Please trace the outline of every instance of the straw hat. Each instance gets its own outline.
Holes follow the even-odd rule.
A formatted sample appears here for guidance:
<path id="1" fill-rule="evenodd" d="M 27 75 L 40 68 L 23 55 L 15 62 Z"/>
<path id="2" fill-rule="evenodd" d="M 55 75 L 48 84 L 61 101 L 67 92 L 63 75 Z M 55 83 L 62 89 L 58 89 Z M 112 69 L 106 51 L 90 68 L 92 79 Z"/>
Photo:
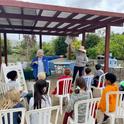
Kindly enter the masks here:
<path id="1" fill-rule="evenodd" d="M 80 48 L 78 50 L 82 52 L 85 52 L 86 54 L 86 49 L 85 51 L 84 46 L 80 46 Z"/>
<path id="2" fill-rule="evenodd" d="M 37 52 L 36 56 L 39 57 L 44 55 L 44 51 L 41 49 L 40 48 Z"/>

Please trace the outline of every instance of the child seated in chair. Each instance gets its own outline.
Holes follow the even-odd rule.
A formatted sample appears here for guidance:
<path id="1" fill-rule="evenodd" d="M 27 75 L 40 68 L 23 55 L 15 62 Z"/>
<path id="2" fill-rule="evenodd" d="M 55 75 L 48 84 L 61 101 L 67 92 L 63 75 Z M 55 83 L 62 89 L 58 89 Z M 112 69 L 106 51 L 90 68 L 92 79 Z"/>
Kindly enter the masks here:
<path id="1" fill-rule="evenodd" d="M 16 81 L 17 77 L 18 79 L 17 71 L 14 70 L 7 73 L 7 78 L 10 79 L 7 84 L 8 84 L 10 91 L 12 89 L 16 89 L 21 90 L 21 86 L 20 86 L 19 82 Z"/>
<path id="2" fill-rule="evenodd" d="M 6 109 L 19 108 L 23 108 L 24 106 L 24 105 L 20 103 L 20 92 L 15 89 L 11 90 L 6 93 L 4 99 L 3 97 L 3 101 L 2 99 L 0 105 L 1 103 L 0 108 L 1 109 Z M 14 112 L 13 117 L 13 124 L 20 124 L 21 120 L 21 112 Z M 10 119 L 9 114 L 8 115 L 8 124 L 10 124 L 10 121 L 9 123 Z M 6 124 L 4 118 L 3 116 L 3 124 Z"/>
<path id="3" fill-rule="evenodd" d="M 49 84 L 44 80 L 37 80 L 35 84 L 34 85 L 34 97 L 31 98 L 29 104 L 29 108 L 30 110 L 34 109 L 38 109 L 46 107 L 50 107 L 51 105 L 51 100 L 50 96 L 47 95 L 48 89 Z"/>
<path id="4" fill-rule="evenodd" d="M 75 84 L 76 82 L 76 88 L 74 92 L 74 93 L 71 94 L 71 97 L 66 109 L 65 112 L 63 123 L 63 124 L 67 124 L 67 121 L 69 116 L 73 118 L 74 110 L 74 105 L 76 101 L 80 100 L 84 100 L 90 98 L 90 96 L 88 92 L 87 91 L 87 87 L 85 83 L 85 80 L 80 77 L 81 78 L 77 78 Z M 84 121 L 85 114 L 86 110 L 86 108 L 82 106 L 80 106 L 79 111 L 80 114 L 78 115 L 82 114 L 81 115 L 79 118 L 79 123 L 83 123 Z M 85 109 L 82 109 L 83 108 Z"/>
<path id="5" fill-rule="evenodd" d="M 42 72 L 38 73 L 38 80 L 46 80 L 46 73 L 45 72 Z"/>
<path id="6" fill-rule="evenodd" d="M 87 87 L 90 88 L 88 86 L 92 86 L 90 85 L 92 84 L 94 75 L 91 73 L 91 68 L 86 68 L 85 71 L 85 75 L 81 77 L 85 80 Z"/>
<path id="7" fill-rule="evenodd" d="M 71 78 L 70 74 L 71 76 L 71 70 L 69 68 L 65 68 L 64 71 L 64 75 L 61 76 L 57 79 L 62 79 Z M 60 96 L 63 92 L 63 82 L 60 82 L 59 85 L 59 94 Z M 52 94 L 55 95 L 56 95 L 57 91 L 57 88 L 55 88 L 53 92 L 52 90 Z M 69 93 L 72 93 L 72 90 L 70 90 Z M 72 84 L 71 83 L 70 81 L 70 88 Z"/>
<path id="8" fill-rule="evenodd" d="M 102 123 L 102 122 L 106 121 L 107 117 L 108 118 L 106 114 L 105 116 L 106 106 L 106 94 L 111 91 L 118 91 L 119 90 L 118 85 L 114 82 L 116 82 L 116 76 L 112 73 L 107 73 L 105 76 L 106 82 L 106 86 L 103 90 L 101 99 L 99 105 L 97 113 L 97 121 L 98 123 Z M 109 100 L 109 112 L 114 112 L 115 111 L 116 103 L 116 95 L 113 94 Z"/>
<path id="9" fill-rule="evenodd" d="M 104 75 L 104 72 L 103 72 L 101 64 L 96 64 L 95 67 L 96 71 L 94 75 L 93 82 L 93 84 L 92 85 L 96 87 L 98 86 L 99 78 L 103 73 Z"/>
<path id="10" fill-rule="evenodd" d="M 37 80 L 35 84 L 34 85 L 34 97 L 31 98 L 29 104 L 29 110 L 38 109 L 49 107 L 50 107 L 52 106 L 51 99 L 49 95 L 47 95 L 48 89 L 49 84 L 44 80 Z M 35 113 L 32 113 L 30 119 L 30 124 L 34 124 L 37 123 L 39 124 L 39 115 L 36 111 Z M 44 117 L 43 119 L 41 114 L 40 116 L 41 120 L 44 119 Z M 44 113 L 47 117 L 47 114 L 48 112 L 49 114 L 49 110 L 47 113 Z"/>

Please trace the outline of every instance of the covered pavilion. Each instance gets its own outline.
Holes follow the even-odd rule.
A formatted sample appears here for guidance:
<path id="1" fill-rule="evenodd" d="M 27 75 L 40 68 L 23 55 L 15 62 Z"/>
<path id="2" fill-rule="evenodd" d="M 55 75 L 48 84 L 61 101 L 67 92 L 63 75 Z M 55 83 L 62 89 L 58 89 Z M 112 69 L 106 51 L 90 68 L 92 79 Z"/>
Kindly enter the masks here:
<path id="1" fill-rule="evenodd" d="M 96 29 L 102 28 L 106 27 L 105 44 L 105 56 L 104 69 L 106 73 L 109 69 L 109 52 L 110 36 L 111 26 L 123 26 L 124 18 L 124 13 L 117 13 L 113 12 L 101 11 L 92 10 L 75 8 L 67 7 L 56 6 L 43 4 L 38 4 L 34 3 L 24 2 L 12 0 L 0 0 L 0 33 L 4 33 L 4 40 L 5 58 L 5 62 L 7 65 L 7 33 L 24 34 L 34 34 L 39 35 L 39 40 L 40 38 L 39 45 L 41 49 L 42 47 L 42 35 L 46 35 L 65 36 L 79 36 L 79 34 L 83 34 L 82 41 L 82 45 L 85 45 L 85 36 L 86 32 L 95 32 Z M 0 48 L 0 65 L 2 62 L 1 45 Z"/>

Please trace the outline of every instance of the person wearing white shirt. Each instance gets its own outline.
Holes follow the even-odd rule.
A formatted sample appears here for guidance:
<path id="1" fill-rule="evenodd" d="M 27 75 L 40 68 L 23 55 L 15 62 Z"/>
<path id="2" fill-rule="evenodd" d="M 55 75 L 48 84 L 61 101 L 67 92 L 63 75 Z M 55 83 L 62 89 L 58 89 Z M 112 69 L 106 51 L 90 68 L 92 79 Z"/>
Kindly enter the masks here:
<path id="1" fill-rule="evenodd" d="M 44 80 L 37 80 L 34 86 L 34 97 L 31 98 L 29 102 L 29 110 L 38 109 L 49 107 L 50 107 L 52 106 L 51 101 L 51 99 L 49 95 L 47 95 L 48 89 L 49 84 Z M 33 124 L 37 122 L 39 117 L 39 115 L 36 111 L 36 113 L 33 113 L 30 118 L 30 120 L 31 124 Z M 49 112 L 45 113 L 47 112 L 43 113 L 44 114 L 46 114 L 46 117 Z M 42 117 L 41 121 L 43 119 Z"/>
<path id="2" fill-rule="evenodd" d="M 21 88 L 20 84 L 18 84 L 20 83 L 16 81 L 16 80 L 18 76 L 17 75 L 17 71 L 13 70 L 7 73 L 7 78 L 10 79 L 7 84 L 9 88 L 9 90 L 14 89 L 20 90 Z"/>

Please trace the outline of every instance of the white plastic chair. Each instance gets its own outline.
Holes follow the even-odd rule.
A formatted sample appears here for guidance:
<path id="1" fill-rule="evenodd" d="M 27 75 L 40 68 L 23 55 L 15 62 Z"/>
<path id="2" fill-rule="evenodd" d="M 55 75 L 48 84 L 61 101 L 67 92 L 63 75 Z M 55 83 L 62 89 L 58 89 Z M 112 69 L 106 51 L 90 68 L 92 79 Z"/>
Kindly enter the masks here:
<path id="1" fill-rule="evenodd" d="M 103 74 L 99 77 L 99 79 L 98 86 L 96 87 L 92 86 L 90 87 L 94 89 L 93 93 L 93 95 L 94 97 L 94 94 L 97 94 L 95 93 L 94 92 L 99 92 L 99 95 L 98 96 L 101 97 L 103 89 L 105 88 L 105 76 L 107 73 L 107 72 Z M 102 86 L 101 84 L 102 81 Z M 96 96 L 95 96 L 95 97 L 96 97 Z"/>
<path id="2" fill-rule="evenodd" d="M 90 97 L 93 98 L 93 95 L 91 90 L 91 86 L 93 79 L 93 75 L 87 75 L 89 76 L 85 75 L 87 76 L 83 76 L 84 81 L 85 80 L 88 90 L 89 94 L 90 92 Z"/>
<path id="3" fill-rule="evenodd" d="M 35 124 L 32 122 L 35 122 L 37 124 L 52 124 L 51 121 L 52 111 L 56 111 L 56 116 L 54 116 L 55 118 L 55 120 L 53 124 L 57 124 L 59 111 L 60 111 L 60 106 L 52 106 L 54 107 L 50 107 L 39 109 L 31 110 L 26 112 L 26 120 L 27 124 Z"/>
<path id="4" fill-rule="evenodd" d="M 106 110 L 105 114 L 109 116 L 110 116 L 110 124 L 115 124 L 115 119 L 118 118 L 122 118 L 123 120 L 123 124 L 124 122 L 124 99 L 123 101 L 124 97 L 124 91 L 110 91 L 112 92 L 108 92 L 106 95 Z M 115 111 L 113 112 L 109 112 L 109 106 L 110 108 L 109 103 L 111 98 L 112 100 L 112 96 L 115 95 L 116 99 L 115 107 Z"/>
<path id="5" fill-rule="evenodd" d="M 60 111 L 62 115 L 62 113 L 63 99 L 65 97 L 67 97 L 68 101 L 70 100 L 70 96 L 69 91 L 71 90 L 72 82 L 72 78 L 67 78 L 63 79 L 59 79 L 57 82 L 57 92 L 55 96 L 59 98 L 60 106 L 61 106 L 61 110 Z M 59 93 L 60 89 L 60 85 L 59 85 L 62 81 L 63 85 L 63 89 L 61 90 L 63 90 L 61 96 Z"/>
<path id="6" fill-rule="evenodd" d="M 73 120 L 70 116 L 68 119 L 68 124 L 91 124 L 95 124 L 95 117 L 94 117 L 96 114 L 96 110 L 98 106 L 100 99 L 101 98 L 91 98 L 93 99 L 81 100 L 76 102 L 74 106 L 74 118 Z M 79 111 L 81 108 L 82 107 L 84 107 L 82 108 L 86 111 L 80 114 Z M 82 120 L 83 116 L 84 118 L 82 121 L 84 120 L 84 122 L 81 122 L 79 123 L 79 116 L 80 116 Z"/>
<path id="7" fill-rule="evenodd" d="M 13 120 L 14 122 L 13 117 L 15 113 L 19 113 L 20 115 L 20 122 L 21 120 L 20 124 L 24 124 L 25 120 L 24 122 L 25 118 L 25 110 L 26 112 L 25 108 L 13 108 L 15 109 L 10 109 L 0 110 L 0 124 L 14 124 Z M 3 122 L 3 120 L 4 120 L 4 121 Z"/>
<path id="8" fill-rule="evenodd" d="M 5 83 L 0 83 L 0 95 L 4 96 L 4 95 L 8 90 L 9 92 L 9 86 Z"/>
<path id="9" fill-rule="evenodd" d="M 104 88 L 105 86 L 105 76 L 107 73 L 107 72 L 103 74 L 99 77 L 99 80 L 97 88 Z M 101 87 L 101 83 L 102 81 L 102 85 Z"/>

